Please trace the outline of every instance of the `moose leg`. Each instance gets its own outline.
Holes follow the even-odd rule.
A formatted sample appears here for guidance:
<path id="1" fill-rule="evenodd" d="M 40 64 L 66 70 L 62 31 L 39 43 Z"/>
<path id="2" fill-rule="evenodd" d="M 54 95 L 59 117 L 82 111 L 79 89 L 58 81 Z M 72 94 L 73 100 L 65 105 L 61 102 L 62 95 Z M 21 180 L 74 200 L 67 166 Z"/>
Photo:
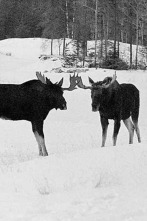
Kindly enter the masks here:
<path id="1" fill-rule="evenodd" d="M 36 140 L 38 144 L 39 150 L 39 155 L 42 156 L 47 156 L 48 154 L 47 150 L 46 149 L 44 138 L 43 127 L 43 122 L 42 120 L 40 121 L 36 121 L 32 122 L 32 129 L 35 136 Z"/>
<path id="2" fill-rule="evenodd" d="M 140 131 L 138 126 L 138 122 L 137 122 L 132 119 L 133 121 L 134 126 L 137 136 L 139 144 L 141 142 Z"/>
<path id="3" fill-rule="evenodd" d="M 113 146 L 116 146 L 117 137 L 120 127 L 120 120 L 114 120 L 114 126 L 113 139 Z"/>
<path id="4" fill-rule="evenodd" d="M 100 117 L 102 129 L 102 143 L 101 147 L 104 147 L 105 145 L 107 135 L 108 123 L 109 125 L 108 119 L 104 118 L 105 117 Z"/>
<path id="5" fill-rule="evenodd" d="M 129 144 L 132 144 L 133 142 L 134 130 L 134 126 L 130 118 L 123 120 L 124 123 L 129 132 Z"/>

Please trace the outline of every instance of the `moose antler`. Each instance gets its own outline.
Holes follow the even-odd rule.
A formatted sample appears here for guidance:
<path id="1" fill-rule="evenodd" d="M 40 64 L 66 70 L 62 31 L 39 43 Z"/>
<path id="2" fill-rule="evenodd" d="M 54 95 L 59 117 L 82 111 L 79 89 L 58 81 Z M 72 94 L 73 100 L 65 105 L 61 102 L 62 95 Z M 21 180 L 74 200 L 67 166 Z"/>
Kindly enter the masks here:
<path id="1" fill-rule="evenodd" d="M 92 86 L 86 86 L 83 84 L 81 76 L 79 77 L 77 74 L 77 79 L 78 83 L 77 84 L 79 88 L 86 89 L 92 89 Z"/>
<path id="2" fill-rule="evenodd" d="M 72 77 L 70 74 L 70 86 L 67 88 L 62 88 L 62 90 L 66 90 L 71 91 L 78 88 L 76 88 L 78 76 L 75 76 L 75 73 Z M 50 80 L 43 75 L 42 76 L 41 72 L 36 72 L 36 75 L 38 79 L 39 80 L 43 83 L 46 84 L 50 84 Z M 63 82 L 63 77 L 60 82 L 57 84 L 60 86 L 62 86 Z"/>
<path id="3" fill-rule="evenodd" d="M 86 89 L 91 89 L 94 87 L 92 86 L 85 86 L 82 81 L 82 78 L 77 75 L 77 78 L 76 76 L 78 83 L 77 84 L 79 88 Z M 102 87 L 107 88 L 112 84 L 113 84 L 117 77 L 116 75 L 116 71 L 112 78 L 111 82 L 108 84 L 102 84 Z M 90 77 L 89 79 L 91 80 Z"/>
<path id="4" fill-rule="evenodd" d="M 77 77 L 79 76 L 75 76 L 75 73 L 72 77 L 70 74 L 70 86 L 67 88 L 63 88 L 61 89 L 71 91 L 78 88 L 76 88 L 77 82 Z"/>
<path id="5" fill-rule="evenodd" d="M 36 72 L 36 77 L 37 75 L 38 81 L 39 79 L 42 83 L 47 84 L 46 81 L 46 77 L 45 76 L 40 73 L 42 72 Z"/>

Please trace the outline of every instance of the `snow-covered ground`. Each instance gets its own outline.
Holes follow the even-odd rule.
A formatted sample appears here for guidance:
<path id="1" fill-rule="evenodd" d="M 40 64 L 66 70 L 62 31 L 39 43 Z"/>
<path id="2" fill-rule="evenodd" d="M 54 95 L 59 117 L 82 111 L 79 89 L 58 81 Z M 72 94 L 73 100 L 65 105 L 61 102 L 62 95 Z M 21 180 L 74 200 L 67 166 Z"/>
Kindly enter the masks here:
<path id="1" fill-rule="evenodd" d="M 140 97 L 141 101 L 139 122 L 142 140 L 142 144 L 138 144 L 134 135 L 134 145 L 128 145 L 128 133 L 123 123 L 118 136 L 117 146 L 113 148 L 112 143 L 113 121 L 110 122 L 106 147 L 101 149 L 101 128 L 99 118 L 99 114 L 91 112 L 91 104 L 90 91 L 79 89 L 72 92 L 65 92 L 64 96 L 67 102 L 68 110 L 64 111 L 59 111 L 52 110 L 49 114 L 45 122 L 44 129 L 46 144 L 49 153 L 49 157 L 39 157 L 37 144 L 31 129 L 30 123 L 25 121 L 20 121 L 16 122 L 0 120 L 0 221 L 90 221 L 147 221 L 147 215 L 147 119 L 146 115 L 147 111 L 147 71 L 117 71 L 117 80 L 120 82 L 127 82 L 135 84 L 140 91 Z M 35 71 L 41 71 L 54 82 L 58 81 L 64 76 L 64 86 L 68 86 L 69 82 L 69 73 L 56 73 L 50 72 L 52 69 L 61 65 L 59 60 L 53 61 L 53 59 L 44 61 L 39 60 L 38 55 L 43 54 L 42 39 L 9 39 L 11 40 L 0 41 L 0 83 L 20 83 L 35 78 Z M 95 80 L 101 80 L 107 76 L 113 76 L 114 70 L 91 69 L 85 73 L 80 73 L 85 84 L 88 84 L 88 75 Z"/>

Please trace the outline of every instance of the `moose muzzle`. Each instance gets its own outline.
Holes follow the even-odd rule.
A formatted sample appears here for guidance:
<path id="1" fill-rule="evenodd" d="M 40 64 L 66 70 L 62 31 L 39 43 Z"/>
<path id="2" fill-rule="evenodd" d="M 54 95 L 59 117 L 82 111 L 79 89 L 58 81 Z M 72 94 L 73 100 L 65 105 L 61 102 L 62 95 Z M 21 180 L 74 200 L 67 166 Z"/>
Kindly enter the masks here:
<path id="1" fill-rule="evenodd" d="M 96 105 L 92 104 L 92 111 L 95 112 L 99 111 L 99 106 L 101 105 Z"/>

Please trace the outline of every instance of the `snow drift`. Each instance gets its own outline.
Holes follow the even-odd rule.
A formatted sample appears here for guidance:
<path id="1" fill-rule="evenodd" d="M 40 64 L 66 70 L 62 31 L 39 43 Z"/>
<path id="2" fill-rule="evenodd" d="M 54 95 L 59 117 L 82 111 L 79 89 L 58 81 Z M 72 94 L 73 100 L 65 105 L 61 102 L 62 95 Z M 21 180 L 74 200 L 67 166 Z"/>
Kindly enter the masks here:
<path id="1" fill-rule="evenodd" d="M 101 127 L 98 113 L 92 113 L 91 108 L 90 91 L 78 89 L 71 93 L 67 92 L 64 93 L 68 107 L 67 111 L 51 111 L 45 122 L 44 130 L 49 157 L 38 157 L 38 149 L 29 123 L 24 121 L 13 122 L 0 120 L 1 129 L 0 138 L 0 192 L 1 196 L 0 201 L 0 220 L 5 221 L 17 220 L 50 221 L 62 220 L 81 221 L 146 221 L 147 217 L 147 149 L 146 151 L 147 141 L 146 137 L 147 129 L 147 120 L 146 116 L 147 110 L 147 78 L 146 71 L 117 71 L 117 79 L 120 83 L 127 82 L 135 84 L 140 91 L 140 97 L 141 101 L 139 123 L 141 133 L 142 143 L 138 144 L 134 134 L 134 145 L 128 145 L 128 132 L 123 124 L 121 126 L 116 147 L 112 147 L 112 138 L 113 122 L 110 121 L 106 146 L 107 147 L 101 148 Z M 64 86 L 69 86 L 69 73 L 56 73 L 50 72 L 58 64 L 54 61 L 40 61 L 38 57 L 42 40 L 21 39 L 7 39 L 7 45 L 2 40 L 0 44 L 0 81 L 3 83 L 21 83 L 28 80 L 36 78 L 35 71 L 41 71 L 54 82 L 58 81 L 64 76 Z M 88 84 L 88 75 L 94 80 L 101 80 L 107 76 L 112 76 L 114 72 L 113 70 L 92 69 L 85 73 L 79 73 L 83 80 L 84 84 Z"/>

